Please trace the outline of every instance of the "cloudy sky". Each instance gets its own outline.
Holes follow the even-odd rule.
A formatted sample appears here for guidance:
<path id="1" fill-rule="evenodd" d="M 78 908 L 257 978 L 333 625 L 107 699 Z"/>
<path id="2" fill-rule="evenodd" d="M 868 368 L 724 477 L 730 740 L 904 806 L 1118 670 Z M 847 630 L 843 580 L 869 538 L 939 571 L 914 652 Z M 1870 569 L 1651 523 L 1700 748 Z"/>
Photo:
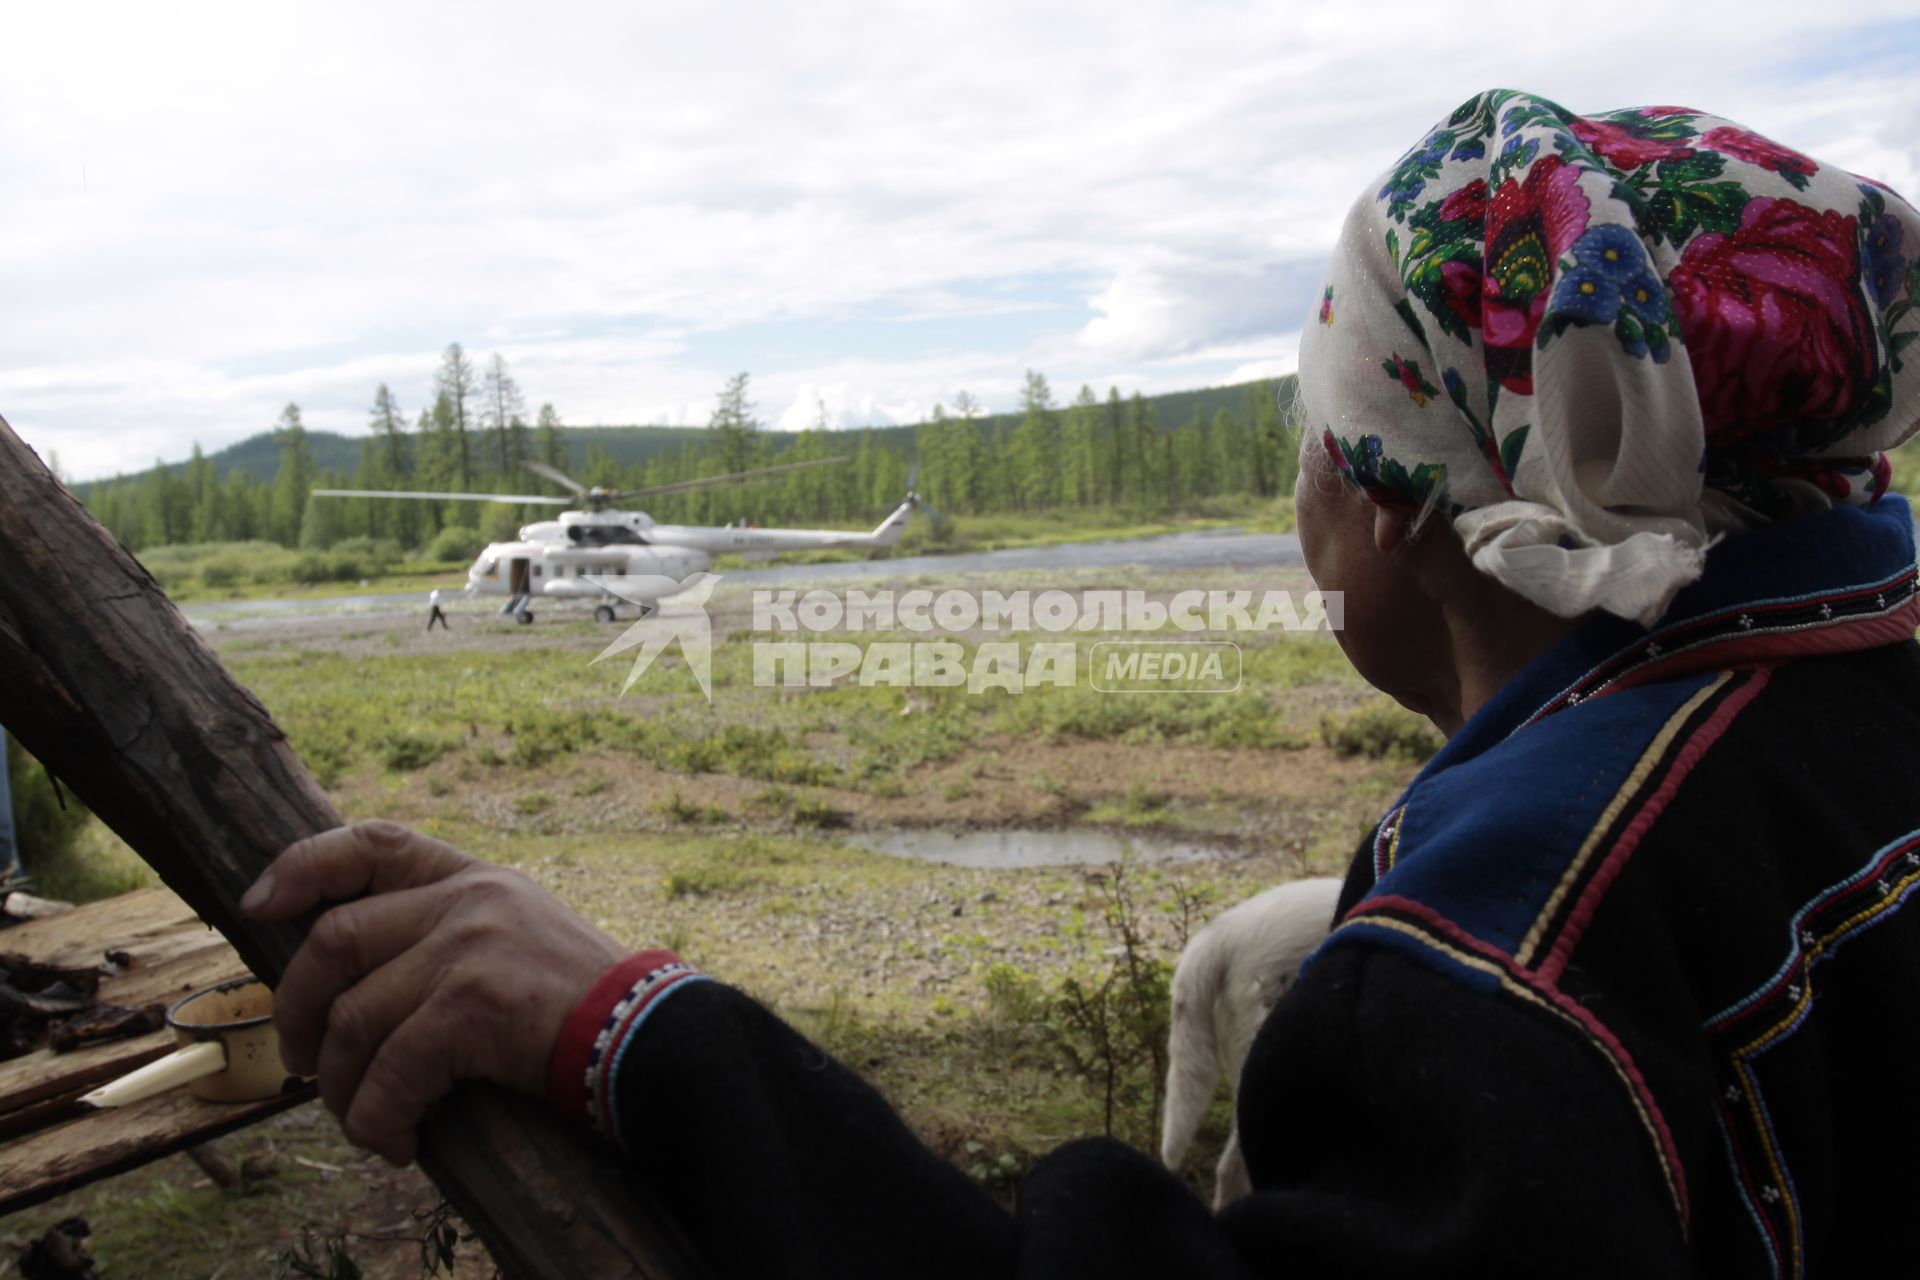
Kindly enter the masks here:
<path id="1" fill-rule="evenodd" d="M 504 357 L 533 405 L 551 401 L 567 423 L 704 422 L 727 375 L 750 370 L 761 418 L 776 423 L 912 420 L 964 388 L 992 409 L 1010 407 L 1026 368 L 1043 370 L 1064 399 L 1081 383 L 1158 392 L 1290 370 L 1299 329 L 1346 203 L 1434 121 L 1482 87 L 1522 86 L 1582 111 L 1674 101 L 1724 114 L 1829 162 L 1920 192 L 1920 2 L 1610 4 L 1602 6 L 1177 0 L 863 3 L 258 4 L 242 3 L 14 6 L 7 19 L 7 72 L 0 80 L 0 414 L 71 477 L 87 478 L 229 443 L 269 427 L 286 401 L 298 401 L 310 427 L 359 432 L 380 381 L 417 412 L 446 343 Z"/>

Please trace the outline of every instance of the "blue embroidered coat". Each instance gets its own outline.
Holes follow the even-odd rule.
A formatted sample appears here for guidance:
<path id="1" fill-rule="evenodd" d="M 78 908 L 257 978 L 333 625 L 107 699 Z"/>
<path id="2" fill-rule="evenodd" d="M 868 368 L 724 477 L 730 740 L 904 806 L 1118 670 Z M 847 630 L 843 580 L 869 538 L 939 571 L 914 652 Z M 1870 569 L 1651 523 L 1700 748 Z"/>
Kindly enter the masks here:
<path id="1" fill-rule="evenodd" d="M 1907 906 L 1920 880 L 1920 676 L 1913 534 L 1907 504 L 1891 498 L 1729 540 L 1654 632 L 1609 619 L 1587 623 L 1501 690 L 1413 781 L 1354 861 L 1336 928 L 1264 1027 L 1242 1079 L 1239 1128 L 1255 1191 L 1216 1216 L 1147 1156 L 1102 1139 L 1067 1144 L 1030 1171 L 1012 1216 L 918 1143 L 873 1090 L 743 995 L 718 983 L 686 984 L 625 1044 L 611 1080 L 631 1157 L 722 1276 L 1071 1277 L 1753 1276 L 1906 1274 L 1917 1268 L 1903 1228 L 1920 1199 L 1920 1119 L 1906 1103 L 1907 1070 L 1920 1061 L 1920 915 Z"/>

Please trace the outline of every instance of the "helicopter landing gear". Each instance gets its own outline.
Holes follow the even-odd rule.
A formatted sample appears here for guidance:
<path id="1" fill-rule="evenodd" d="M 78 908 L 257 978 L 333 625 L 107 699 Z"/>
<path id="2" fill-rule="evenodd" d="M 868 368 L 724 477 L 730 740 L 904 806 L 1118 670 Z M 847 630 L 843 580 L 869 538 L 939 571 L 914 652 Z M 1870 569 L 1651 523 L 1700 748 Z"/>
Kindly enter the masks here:
<path id="1" fill-rule="evenodd" d="M 594 611 L 594 617 L 597 622 L 604 624 L 614 622 L 617 618 L 616 611 L 610 606 L 602 604 L 596 607 Z"/>
<path id="2" fill-rule="evenodd" d="M 515 619 L 518 624 L 523 625 L 530 625 L 534 620 L 534 615 L 530 610 L 523 609 L 515 614 Z"/>

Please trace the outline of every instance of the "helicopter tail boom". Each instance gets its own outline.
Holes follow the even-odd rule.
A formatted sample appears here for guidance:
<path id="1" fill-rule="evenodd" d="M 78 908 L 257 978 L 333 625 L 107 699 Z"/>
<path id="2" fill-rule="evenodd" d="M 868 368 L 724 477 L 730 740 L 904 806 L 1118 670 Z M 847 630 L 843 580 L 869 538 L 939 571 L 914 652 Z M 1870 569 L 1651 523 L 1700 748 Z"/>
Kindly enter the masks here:
<path id="1" fill-rule="evenodd" d="M 733 553 L 795 551 L 841 547 L 890 546 L 898 541 L 917 502 L 910 498 L 902 503 L 872 532 L 795 529 L 760 529 L 747 526 L 722 528 L 695 526 L 656 525 L 647 530 L 648 540 L 657 545 L 686 547 L 716 554 Z"/>

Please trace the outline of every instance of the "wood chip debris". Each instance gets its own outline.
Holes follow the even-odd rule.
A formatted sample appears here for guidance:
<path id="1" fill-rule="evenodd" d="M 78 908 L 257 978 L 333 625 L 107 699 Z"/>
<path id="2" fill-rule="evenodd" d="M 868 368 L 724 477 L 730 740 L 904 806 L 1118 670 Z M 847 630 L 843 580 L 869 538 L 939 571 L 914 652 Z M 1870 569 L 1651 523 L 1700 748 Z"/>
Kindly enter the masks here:
<path id="1" fill-rule="evenodd" d="M 42 964 L 16 953 L 0 952 L 0 1061 L 48 1047 L 62 1053 L 88 1044 L 156 1031 L 164 1026 L 164 1009 L 158 1004 L 130 1008 L 96 999 L 102 969 Z"/>

